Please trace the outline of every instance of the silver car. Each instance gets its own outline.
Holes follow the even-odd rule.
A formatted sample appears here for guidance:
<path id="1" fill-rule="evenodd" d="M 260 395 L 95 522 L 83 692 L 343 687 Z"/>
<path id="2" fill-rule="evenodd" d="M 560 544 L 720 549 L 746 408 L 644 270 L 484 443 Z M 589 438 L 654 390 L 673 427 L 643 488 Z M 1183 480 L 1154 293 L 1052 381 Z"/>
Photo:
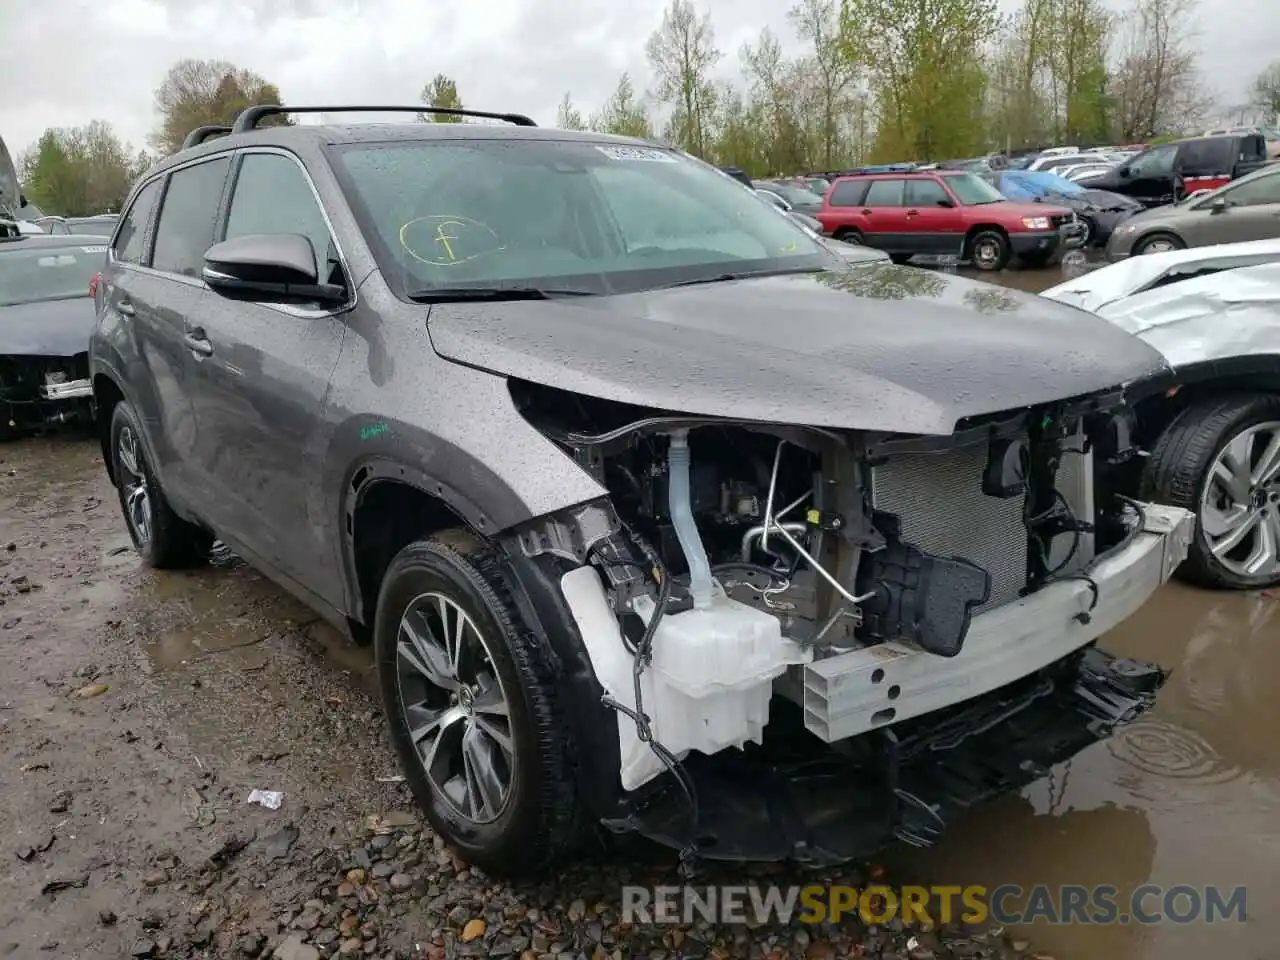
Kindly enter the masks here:
<path id="1" fill-rule="evenodd" d="M 1217 244 L 1280 238 L 1280 164 L 1270 164 L 1217 189 L 1195 194 L 1178 203 L 1142 212 L 1132 217 L 1114 231 L 1107 247 L 1107 259 L 1118 260 L 1129 256 Z"/>

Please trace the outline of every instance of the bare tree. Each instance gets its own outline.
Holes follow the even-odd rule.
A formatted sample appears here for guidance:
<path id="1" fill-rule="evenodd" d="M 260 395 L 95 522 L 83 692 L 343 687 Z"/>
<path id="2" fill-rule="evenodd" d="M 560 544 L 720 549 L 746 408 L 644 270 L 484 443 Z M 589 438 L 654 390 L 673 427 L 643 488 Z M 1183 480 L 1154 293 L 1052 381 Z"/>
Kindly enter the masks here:
<path id="1" fill-rule="evenodd" d="M 1255 78 L 1251 89 L 1252 103 L 1263 115 L 1264 122 L 1272 124 L 1280 123 L 1280 59 L 1273 62 Z"/>
<path id="2" fill-rule="evenodd" d="M 1197 0 L 1140 0 L 1120 30 L 1120 52 L 1111 75 L 1111 90 L 1118 138 L 1127 141 L 1147 140 L 1157 136 L 1203 128 L 1215 98 L 1205 90 L 1196 52 L 1194 22 Z"/>
<path id="3" fill-rule="evenodd" d="M 839 116 L 848 113 L 850 96 L 855 90 L 859 69 L 858 62 L 847 57 L 840 43 L 840 10 L 837 0 L 803 0 L 790 10 L 788 16 L 799 37 L 808 43 L 811 51 L 802 70 L 813 78 L 818 119 L 817 156 L 821 158 L 824 169 L 833 169 L 839 145 Z"/>
<path id="4" fill-rule="evenodd" d="M 647 41 L 646 51 L 657 80 L 656 99 L 673 107 L 672 138 L 680 147 L 702 156 L 708 148 L 717 93 L 709 73 L 723 56 L 714 44 L 714 30 L 708 13 L 700 17 L 690 0 L 672 0 L 671 5 L 664 13 L 661 25 Z"/>

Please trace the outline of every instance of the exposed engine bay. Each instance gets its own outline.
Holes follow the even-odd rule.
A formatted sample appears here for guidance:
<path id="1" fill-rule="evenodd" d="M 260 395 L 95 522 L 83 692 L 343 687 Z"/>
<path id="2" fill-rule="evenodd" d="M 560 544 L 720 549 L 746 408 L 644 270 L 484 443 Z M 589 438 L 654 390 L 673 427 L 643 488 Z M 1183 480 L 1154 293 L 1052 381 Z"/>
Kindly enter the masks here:
<path id="1" fill-rule="evenodd" d="M 72 357 L 0 356 L 0 434 L 30 431 L 72 422 L 88 422 L 92 419 L 91 392 L 89 388 L 87 354 L 82 353 Z"/>
<path id="2" fill-rule="evenodd" d="M 917 761 L 935 774 L 937 752 L 987 737 L 1026 709 L 1049 710 L 1046 731 L 1063 717 L 1048 707 L 1055 697 L 1078 698 L 1087 743 L 1149 706 L 1164 673 L 1144 664 L 1112 675 L 1112 658 L 1087 646 L 1108 624 L 1089 626 L 1095 607 L 1115 591 L 1091 576 L 1154 524 L 1168 519 L 1185 554 L 1186 517 L 1150 518 L 1148 506 L 1108 492 L 1109 473 L 1134 455 L 1131 415 L 1119 391 L 960 424 L 951 437 L 911 437 L 714 420 L 644 410 L 512 381 L 512 394 L 525 417 L 578 460 L 612 495 L 603 516 L 553 521 L 521 541 L 526 553 L 565 551 L 584 563 L 560 581 L 609 707 L 619 714 L 621 786 L 638 797 L 636 809 L 617 828 L 638 829 L 675 846 L 716 847 L 722 856 L 796 856 L 835 860 L 869 851 L 875 831 L 928 843 L 940 828 L 941 810 L 902 787 Z M 778 776 L 778 765 L 816 764 L 825 771 L 792 813 L 797 827 L 780 849 L 763 851 L 754 836 L 770 828 L 777 799 L 763 804 L 754 823 L 739 789 L 725 786 L 737 756 L 742 770 L 771 756 L 765 778 Z M 836 810 L 801 812 L 837 782 L 848 814 L 851 791 L 875 781 L 884 792 L 871 830 L 816 851 L 811 819 L 827 822 Z M 995 783 L 971 775 L 972 802 L 1027 780 L 1076 735 L 1072 726 L 1004 757 L 1016 761 Z M 1014 623 L 1047 587 L 1072 582 L 1055 594 L 1062 626 Z M 739 828 L 708 826 L 708 803 L 732 809 Z M 693 807 L 694 840 L 680 827 L 684 807 Z M 979 647 L 966 648 L 976 624 L 988 624 Z M 950 782 L 940 788 L 954 800 L 967 793 Z M 1049 640 L 1027 639 L 1039 626 L 1051 631 Z M 1167 566 L 1162 544 L 1152 564 Z"/>

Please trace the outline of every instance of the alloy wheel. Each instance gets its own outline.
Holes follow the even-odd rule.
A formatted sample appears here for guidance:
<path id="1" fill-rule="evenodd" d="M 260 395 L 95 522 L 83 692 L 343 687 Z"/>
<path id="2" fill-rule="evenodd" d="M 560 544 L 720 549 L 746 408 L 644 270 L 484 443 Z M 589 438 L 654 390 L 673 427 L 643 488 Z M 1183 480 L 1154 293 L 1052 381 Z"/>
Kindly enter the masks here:
<path id="1" fill-rule="evenodd" d="M 1253 425 L 1232 438 L 1211 464 L 1201 498 L 1200 523 L 1209 551 L 1224 568 L 1241 577 L 1262 578 L 1274 575 L 1280 567 L 1280 422 L 1271 421 Z"/>
<path id="2" fill-rule="evenodd" d="M 1145 254 L 1170 252 L 1179 248 L 1171 241 L 1166 239 L 1159 238 L 1151 241 L 1144 245 L 1142 252 Z"/>
<path id="3" fill-rule="evenodd" d="M 475 823 L 488 823 L 498 818 L 510 800 L 517 766 L 508 700 L 485 637 L 473 619 L 455 601 L 440 593 L 425 593 L 410 602 L 400 620 L 396 644 L 396 675 L 401 707 L 417 756 L 433 788 L 462 816 Z"/>
<path id="4" fill-rule="evenodd" d="M 150 544 L 152 527 L 152 507 L 149 486 L 137 437 L 130 426 L 126 425 L 119 430 L 117 442 L 117 460 L 124 474 L 119 478 L 126 520 L 135 541 L 140 548 L 145 548 Z"/>

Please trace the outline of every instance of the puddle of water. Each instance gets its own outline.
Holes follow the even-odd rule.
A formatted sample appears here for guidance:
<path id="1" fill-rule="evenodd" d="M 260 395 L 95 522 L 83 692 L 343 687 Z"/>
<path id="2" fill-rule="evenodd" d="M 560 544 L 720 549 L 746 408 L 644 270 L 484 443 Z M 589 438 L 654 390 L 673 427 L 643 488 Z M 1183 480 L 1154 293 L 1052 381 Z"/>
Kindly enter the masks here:
<path id="1" fill-rule="evenodd" d="M 1280 680 L 1280 595 L 1218 594 L 1171 585 L 1102 642 L 1113 652 L 1162 663 L 1174 670 L 1152 713 L 1029 788 L 1023 796 L 1006 798 L 957 822 L 934 850 L 903 853 L 902 865 L 923 882 L 941 884 L 1021 885 L 1106 884 L 1118 888 L 1120 904 L 1140 885 L 1246 888 L 1246 922 L 1103 926 L 1030 924 L 1024 934 L 1038 946 L 1062 958 L 1124 958 L 1128 960 L 1197 960 L 1213 952 L 1232 957 L 1274 956 L 1278 928 L 1268 915 L 1280 892 L 1280 751 L 1276 750 L 1274 693 Z M 1147 898 L 1144 907 L 1159 906 L 1159 898 Z"/>

